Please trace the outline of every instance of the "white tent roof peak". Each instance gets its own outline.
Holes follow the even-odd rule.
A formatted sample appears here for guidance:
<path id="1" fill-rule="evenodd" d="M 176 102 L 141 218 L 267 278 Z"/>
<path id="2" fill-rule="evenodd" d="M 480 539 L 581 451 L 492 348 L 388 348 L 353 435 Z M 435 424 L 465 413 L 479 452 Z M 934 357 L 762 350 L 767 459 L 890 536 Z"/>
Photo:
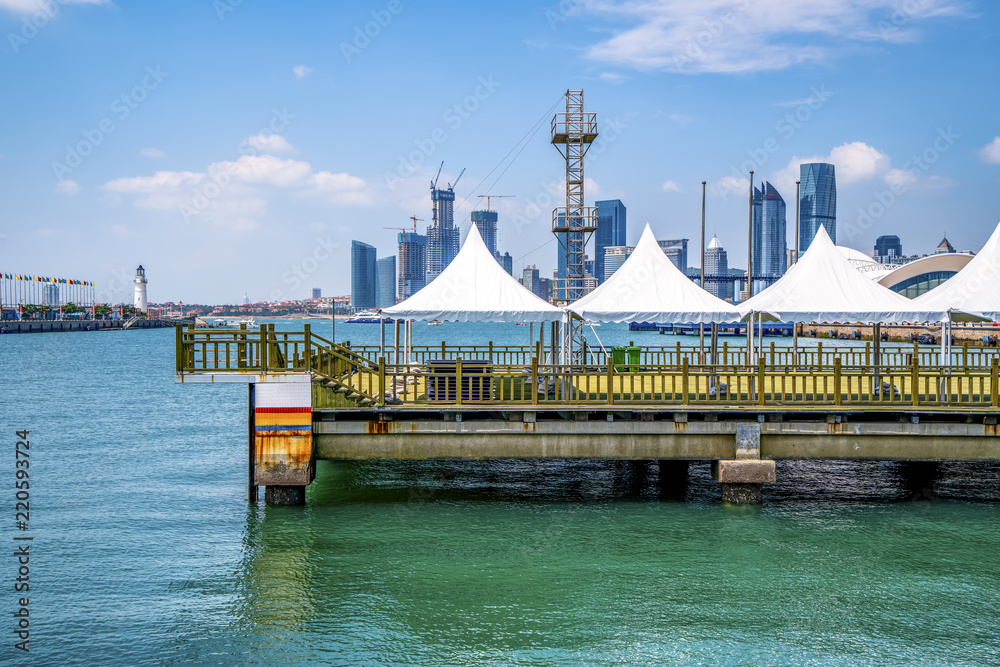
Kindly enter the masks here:
<path id="1" fill-rule="evenodd" d="M 472 225 L 470 232 L 456 257 L 433 281 L 408 299 L 394 306 L 382 309 L 384 315 L 407 319 L 453 321 L 560 321 L 565 314 L 562 310 L 541 299 L 508 274 L 493 256 L 483 241 L 476 226 Z"/>
<path id="2" fill-rule="evenodd" d="M 634 250 L 618 270 L 595 290 L 566 308 L 586 319 L 598 321 L 676 323 L 734 322 L 740 318 L 737 309 L 699 287 L 676 267 L 659 246 L 648 223 Z"/>
<path id="3" fill-rule="evenodd" d="M 956 274 L 937 287 L 913 300 L 924 307 L 946 308 L 966 315 L 952 314 L 952 319 L 960 321 L 965 320 L 989 319 L 1000 323 L 1000 224 L 997 225 L 987 242 L 971 261 Z"/>
<path id="4" fill-rule="evenodd" d="M 740 305 L 739 310 L 745 316 L 752 312 L 765 313 L 777 320 L 795 322 L 868 323 L 937 322 L 948 316 L 944 308 L 927 308 L 872 281 L 852 265 L 834 245 L 824 227 L 820 226 L 809 248 L 795 264 L 774 284 Z"/>

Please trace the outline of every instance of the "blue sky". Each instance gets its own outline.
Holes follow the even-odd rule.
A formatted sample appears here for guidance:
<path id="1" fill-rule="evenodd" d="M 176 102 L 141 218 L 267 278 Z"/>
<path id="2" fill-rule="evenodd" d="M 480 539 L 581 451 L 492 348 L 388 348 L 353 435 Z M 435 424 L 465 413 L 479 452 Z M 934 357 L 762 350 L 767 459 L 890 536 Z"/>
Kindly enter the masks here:
<path id="1" fill-rule="evenodd" d="M 342 3 L 209 0 L 175 2 L 0 0 L 0 67 L 6 91 L 0 142 L 0 271 L 94 280 L 106 300 L 127 299 L 135 265 L 147 267 L 150 300 L 221 303 L 240 299 L 305 298 L 312 286 L 337 295 L 349 293 L 351 239 L 372 243 L 383 257 L 395 253 L 395 231 L 382 229 L 430 218 L 429 182 L 443 159 L 445 183 L 467 169 L 456 189 L 463 232 L 483 193 L 517 196 L 493 201 L 500 214 L 500 247 L 515 256 L 515 270 L 536 263 L 547 276 L 555 265 L 557 246 L 550 232 L 551 208 L 562 203 L 563 160 L 548 140 L 548 123 L 567 89 L 584 89 L 586 109 L 597 113 L 602 135 L 587 158 L 587 202 L 620 197 L 628 207 L 629 241 L 635 242 L 648 221 L 659 238 L 699 237 L 701 180 L 708 181 L 707 226 L 730 251 L 730 266 L 746 266 L 746 170 L 775 184 L 788 203 L 791 246 L 797 164 L 817 158 L 837 164 L 839 243 L 870 253 L 877 235 L 898 234 L 906 253 L 929 253 L 945 232 L 956 248 L 978 250 L 1000 219 L 1000 124 L 997 120 L 1000 16 L 994 3 L 970 0 L 710 0 L 582 1 L 492 3 L 383 1 Z"/>

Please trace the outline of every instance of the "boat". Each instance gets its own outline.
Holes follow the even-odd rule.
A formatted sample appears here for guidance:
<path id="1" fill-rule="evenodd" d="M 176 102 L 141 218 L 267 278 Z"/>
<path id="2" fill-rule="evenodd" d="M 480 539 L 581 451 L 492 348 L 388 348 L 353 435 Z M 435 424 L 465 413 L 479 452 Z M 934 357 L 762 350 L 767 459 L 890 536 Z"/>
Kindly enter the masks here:
<path id="1" fill-rule="evenodd" d="M 345 323 L 354 323 L 373 324 L 383 321 L 387 323 L 393 323 L 394 319 L 388 318 L 382 319 L 380 311 L 375 309 L 368 309 L 356 313 L 345 320 Z"/>
<path id="2" fill-rule="evenodd" d="M 445 323 L 444 322 L 437 320 L 432 320 L 428 322 L 428 325 L 433 326 L 442 325 Z"/>
<path id="3" fill-rule="evenodd" d="M 257 325 L 256 321 L 254 317 L 244 317 L 237 322 L 237 325 L 245 325 L 248 327 L 253 327 Z"/>

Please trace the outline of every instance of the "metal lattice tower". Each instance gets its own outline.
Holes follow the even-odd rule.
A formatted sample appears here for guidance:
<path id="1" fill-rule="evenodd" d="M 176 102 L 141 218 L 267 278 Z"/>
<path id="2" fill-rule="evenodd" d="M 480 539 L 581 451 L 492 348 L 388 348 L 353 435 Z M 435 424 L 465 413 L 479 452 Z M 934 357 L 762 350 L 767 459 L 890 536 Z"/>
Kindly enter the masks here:
<path id="1" fill-rule="evenodd" d="M 596 207 L 584 207 L 584 157 L 593 141 L 598 137 L 596 114 L 583 112 L 583 91 L 566 90 L 566 112 L 556 113 L 551 124 L 551 141 L 565 158 L 566 166 L 566 206 L 553 209 L 552 230 L 561 244 L 566 260 L 566 277 L 557 282 L 557 301 L 563 304 L 570 303 L 585 295 L 584 255 L 586 243 L 597 228 Z M 564 338 L 567 362 L 574 363 L 581 362 L 585 339 L 582 320 L 570 321 L 569 330 L 565 332 Z"/>

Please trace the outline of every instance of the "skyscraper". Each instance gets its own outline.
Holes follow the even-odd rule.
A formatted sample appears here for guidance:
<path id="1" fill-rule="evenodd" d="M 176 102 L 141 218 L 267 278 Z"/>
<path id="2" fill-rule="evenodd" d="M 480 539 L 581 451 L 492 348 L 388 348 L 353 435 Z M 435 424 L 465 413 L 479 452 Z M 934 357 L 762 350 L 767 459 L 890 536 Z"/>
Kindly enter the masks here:
<path id="1" fill-rule="evenodd" d="M 832 240 L 836 244 L 836 203 L 837 197 L 834 165 L 825 163 L 808 163 L 800 165 L 800 210 L 799 247 L 800 253 L 806 251 L 822 223 Z"/>
<path id="2" fill-rule="evenodd" d="M 752 254 L 753 274 L 757 279 L 752 293 L 756 294 L 764 287 L 773 283 L 785 273 L 787 267 L 786 212 L 785 202 L 774 186 L 768 182 L 764 182 L 760 188 L 754 188 L 752 220 Z"/>
<path id="3" fill-rule="evenodd" d="M 397 234 L 398 248 L 398 277 L 397 294 L 400 299 L 407 299 L 426 285 L 426 249 L 427 237 L 413 232 L 401 232 Z"/>
<path id="4" fill-rule="evenodd" d="M 734 296 L 734 287 L 732 279 L 725 281 L 719 279 L 729 275 L 728 258 L 727 252 L 714 234 L 712 239 L 706 250 L 706 265 L 705 269 L 706 283 L 703 287 L 716 297 L 726 300 L 732 300 Z M 716 279 L 710 281 L 710 277 Z"/>
<path id="5" fill-rule="evenodd" d="M 521 281 L 524 286 L 537 296 L 548 301 L 548 295 L 543 295 L 542 288 L 542 284 L 538 268 L 534 265 L 528 265 L 523 268 Z"/>
<path id="6" fill-rule="evenodd" d="M 903 254 L 901 242 L 898 236 L 894 235 L 883 235 L 877 238 L 874 247 L 874 258 L 877 262 L 884 263 L 891 263 L 901 258 Z"/>
<path id="7" fill-rule="evenodd" d="M 663 251 L 679 270 L 686 275 L 688 267 L 687 246 L 690 239 L 673 239 L 671 240 L 659 240 L 657 242 Z"/>
<path id="8" fill-rule="evenodd" d="M 376 304 L 376 249 L 369 244 L 354 240 L 351 249 L 351 307 L 357 309 L 373 308 Z"/>
<path id="9" fill-rule="evenodd" d="M 314 299 L 321 299 L 321 296 L 322 292 L 321 288 L 312 288 L 311 293 L 311 298 Z"/>
<path id="10" fill-rule="evenodd" d="M 624 246 L 606 246 L 604 256 L 604 268 L 603 281 L 608 280 L 624 263 L 634 250 L 634 247 Z"/>
<path id="11" fill-rule="evenodd" d="M 497 253 L 494 255 L 507 273 L 512 275 L 513 259 L 509 252 L 505 252 L 502 256 Z"/>
<path id="12" fill-rule="evenodd" d="M 396 256 L 392 255 L 377 260 L 376 265 L 376 284 L 377 288 L 376 297 L 376 307 L 381 308 L 389 307 L 396 304 Z"/>
<path id="13" fill-rule="evenodd" d="M 497 253 L 497 236 L 498 214 L 496 211 L 484 210 L 472 211 L 471 216 L 472 221 L 476 226 L 483 240 L 487 247 L 495 257 Z"/>
<path id="14" fill-rule="evenodd" d="M 459 230 L 454 224 L 453 211 L 455 196 L 452 186 L 444 190 L 432 186 L 431 190 L 432 204 L 432 224 L 427 227 L 427 238 L 426 257 L 427 264 L 425 280 L 428 284 L 447 267 L 458 253 L 460 241 Z"/>
<path id="15" fill-rule="evenodd" d="M 612 246 L 624 246 L 626 242 L 627 223 L 626 216 L 626 206 L 618 199 L 594 202 L 597 208 L 597 229 L 594 236 L 595 242 L 594 253 L 594 267 L 591 274 L 598 278 L 599 283 L 604 281 L 605 269 L 604 258 L 605 248 Z"/>

